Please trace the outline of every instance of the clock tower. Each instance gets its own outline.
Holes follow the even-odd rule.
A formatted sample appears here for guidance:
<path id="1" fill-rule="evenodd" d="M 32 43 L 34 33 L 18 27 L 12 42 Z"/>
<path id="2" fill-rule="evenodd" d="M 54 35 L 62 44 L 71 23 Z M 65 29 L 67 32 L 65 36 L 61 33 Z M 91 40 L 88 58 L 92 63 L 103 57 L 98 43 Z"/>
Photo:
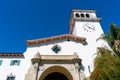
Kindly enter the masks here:
<path id="1" fill-rule="evenodd" d="M 102 47 L 103 49 L 103 47 L 111 50 L 110 46 L 108 44 L 105 40 L 101 39 L 99 39 L 101 35 L 102 34 L 104 33 L 100 24 L 101 18 L 98 18 L 96 15 L 96 11 L 94 10 L 81 10 L 76 9 L 72 10 L 72 12 L 70 22 L 70 29 L 69 34 L 74 35 L 79 37 L 81 36 L 86 38 L 86 45 L 82 46 L 84 47 L 84 50 L 82 49 L 79 55 L 82 60 L 83 65 L 85 68 L 85 72 L 86 76 L 91 75 L 89 74 L 93 71 L 94 67 L 93 64 L 94 66 L 94 61 L 95 55 L 97 52 L 98 47 Z"/>
<path id="2" fill-rule="evenodd" d="M 95 37 L 93 38 L 98 38 L 102 33 L 103 35 L 103 31 L 100 24 L 101 18 L 97 18 L 96 13 L 96 11 L 94 10 L 77 10 L 76 9 L 72 10 L 72 12 L 70 22 L 70 32 L 69 33 L 74 35 L 77 36 L 81 36 L 85 37 L 90 38 L 93 36 Z"/>
<path id="3" fill-rule="evenodd" d="M 101 18 L 98 18 L 96 15 L 96 11 L 94 10 L 85 10 L 73 9 L 72 12 L 70 22 L 70 29 L 69 33 L 76 36 L 81 37 L 79 36 L 85 37 L 87 42 L 88 46 L 91 45 L 89 46 L 93 46 L 93 44 L 97 44 L 96 47 L 104 46 L 103 45 L 104 44 L 106 43 L 101 43 L 102 45 L 99 45 L 99 41 L 97 42 L 98 39 L 101 35 L 102 34 L 104 33 L 100 24 Z"/>

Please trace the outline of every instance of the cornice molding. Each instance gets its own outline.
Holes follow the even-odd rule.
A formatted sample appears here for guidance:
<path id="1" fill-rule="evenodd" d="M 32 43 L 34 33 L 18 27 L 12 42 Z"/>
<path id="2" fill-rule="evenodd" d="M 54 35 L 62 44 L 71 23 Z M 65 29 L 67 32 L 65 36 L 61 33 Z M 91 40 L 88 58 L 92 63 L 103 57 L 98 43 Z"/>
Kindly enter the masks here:
<path id="1" fill-rule="evenodd" d="M 31 58 L 32 64 L 38 63 L 42 63 L 40 62 L 45 63 L 72 63 L 81 62 L 81 59 L 77 56 L 79 55 L 75 54 L 73 55 L 40 55 L 40 57 L 36 57 L 35 59 L 35 56 L 32 60 Z"/>
<path id="2" fill-rule="evenodd" d="M 21 53 L 0 53 L 0 57 L 4 58 L 8 57 L 6 58 L 12 58 L 10 57 L 16 58 L 16 57 L 20 58 L 25 56 Z"/>
<path id="3" fill-rule="evenodd" d="M 76 9 L 71 10 L 74 12 L 87 12 L 92 13 L 96 13 L 96 10 L 84 10 Z"/>

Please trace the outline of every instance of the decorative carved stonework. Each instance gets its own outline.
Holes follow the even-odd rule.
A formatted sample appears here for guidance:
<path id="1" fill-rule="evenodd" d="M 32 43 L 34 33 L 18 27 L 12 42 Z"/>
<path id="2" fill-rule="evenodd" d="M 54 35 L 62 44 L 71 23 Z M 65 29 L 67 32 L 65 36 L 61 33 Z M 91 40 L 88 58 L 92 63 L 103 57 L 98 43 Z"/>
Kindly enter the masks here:
<path id="1" fill-rule="evenodd" d="M 69 69 L 71 71 L 75 70 L 73 69 L 75 68 L 71 66 Z"/>
<path id="2" fill-rule="evenodd" d="M 34 71 L 36 72 L 40 69 L 37 67 L 39 67 L 38 63 L 35 63 L 34 66 Z"/>
<path id="3" fill-rule="evenodd" d="M 34 54 L 34 58 L 41 58 L 41 56 L 39 52 L 37 52 L 35 56 Z"/>
<path id="4" fill-rule="evenodd" d="M 36 80 L 37 74 L 37 67 L 33 65 L 31 65 L 29 69 L 27 74 L 25 76 L 25 80 Z M 35 65 L 36 65 L 36 64 L 35 63 Z"/>
<path id="5" fill-rule="evenodd" d="M 86 79 L 85 73 L 82 71 L 80 71 L 81 80 L 82 78 L 83 80 Z"/>
<path id="6" fill-rule="evenodd" d="M 79 58 L 79 57 L 76 52 L 74 52 L 74 56 L 75 58 Z"/>
<path id="7" fill-rule="evenodd" d="M 69 63 L 73 63 L 77 62 L 81 63 L 81 60 L 78 56 L 76 52 L 74 55 L 40 55 L 38 52 L 34 57 L 32 60 L 31 58 L 32 64 L 39 63 L 49 63 L 53 64 L 60 63 L 67 63 L 65 64 Z"/>
<path id="8" fill-rule="evenodd" d="M 32 64 L 29 70 L 28 69 L 28 73 L 26 75 L 25 80 L 40 80 L 37 78 L 39 78 L 41 74 L 45 72 L 46 70 L 47 69 L 52 66 L 57 66 L 55 65 L 60 66 L 61 66 L 65 68 L 65 69 L 70 71 L 71 72 L 75 72 L 76 71 L 75 75 L 76 74 L 79 74 L 79 69 L 81 64 L 81 60 L 78 56 L 77 53 L 75 53 L 72 55 L 40 55 L 39 52 L 37 53 L 36 54 L 33 58 L 34 59 L 31 59 Z"/>
<path id="9" fill-rule="evenodd" d="M 44 66 L 40 66 L 39 69 L 40 71 L 44 71 L 45 70 Z"/>

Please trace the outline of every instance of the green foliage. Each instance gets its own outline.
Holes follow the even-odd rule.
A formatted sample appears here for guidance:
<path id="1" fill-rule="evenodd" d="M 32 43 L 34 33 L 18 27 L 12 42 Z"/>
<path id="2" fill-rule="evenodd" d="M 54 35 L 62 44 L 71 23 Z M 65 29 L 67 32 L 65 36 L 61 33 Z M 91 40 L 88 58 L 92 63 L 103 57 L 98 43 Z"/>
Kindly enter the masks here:
<path id="1" fill-rule="evenodd" d="M 103 48 L 100 48 L 98 53 L 97 54 L 97 55 L 94 62 L 95 63 L 94 67 L 95 67 L 93 72 L 91 73 L 90 80 L 120 80 L 120 57 L 113 55 L 111 55 L 111 51 L 108 50 Z"/>
<path id="2" fill-rule="evenodd" d="M 120 40 L 120 27 L 118 27 L 114 24 L 111 24 L 110 27 L 110 31 L 109 29 L 108 33 L 105 34 L 105 36 L 107 40 L 111 47 L 115 46 L 114 45 L 114 41 L 116 40 Z"/>
<path id="3" fill-rule="evenodd" d="M 115 54 L 118 54 L 116 55 L 112 55 L 111 56 L 112 52 L 108 50 L 103 48 L 99 48 L 99 52 L 97 53 L 97 57 L 95 59 L 94 63 L 94 67 L 95 67 L 93 72 L 91 74 L 90 79 L 93 80 L 120 80 L 120 27 L 116 26 L 115 24 L 111 24 L 109 32 L 104 35 L 105 34 L 101 35 L 102 36 L 98 39 L 103 39 L 108 41 L 109 44 L 113 50 Z"/>
<path id="4" fill-rule="evenodd" d="M 101 35 L 103 36 L 99 38 L 102 39 L 107 40 L 107 41 L 115 53 L 119 56 L 120 56 L 120 46 L 119 48 L 120 42 L 120 27 L 116 26 L 115 24 L 111 24 L 110 26 L 110 30 L 108 31 L 109 32 L 104 35 Z"/>

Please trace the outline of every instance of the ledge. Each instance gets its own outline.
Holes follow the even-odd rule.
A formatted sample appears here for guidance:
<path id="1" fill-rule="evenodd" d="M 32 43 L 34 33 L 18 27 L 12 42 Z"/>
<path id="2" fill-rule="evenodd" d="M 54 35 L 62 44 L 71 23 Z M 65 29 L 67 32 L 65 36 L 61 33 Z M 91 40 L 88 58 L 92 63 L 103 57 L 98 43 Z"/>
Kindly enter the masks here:
<path id="1" fill-rule="evenodd" d="M 102 18 L 73 18 L 77 21 L 89 21 L 94 22 L 92 21 L 96 22 L 100 22 Z"/>
<path id="2" fill-rule="evenodd" d="M 37 57 L 35 54 L 35 57 L 32 59 L 31 60 L 33 64 L 38 63 L 73 63 L 77 62 L 81 63 L 81 59 L 79 58 L 77 54 L 71 55 L 38 55 L 37 53 Z"/>

